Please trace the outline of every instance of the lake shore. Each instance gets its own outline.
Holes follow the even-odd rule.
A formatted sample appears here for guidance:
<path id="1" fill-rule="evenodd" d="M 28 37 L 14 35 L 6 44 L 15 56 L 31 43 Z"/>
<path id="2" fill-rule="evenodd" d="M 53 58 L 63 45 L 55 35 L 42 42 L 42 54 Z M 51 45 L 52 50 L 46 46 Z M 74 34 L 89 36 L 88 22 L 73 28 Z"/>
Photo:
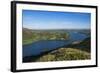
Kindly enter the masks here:
<path id="1" fill-rule="evenodd" d="M 36 56 L 32 56 L 23 58 L 23 62 L 25 63 L 30 62 L 41 62 L 56 61 L 62 61 L 67 60 L 65 61 L 74 60 L 84 60 L 91 59 L 90 50 L 89 43 L 90 45 L 90 38 L 89 38 L 85 39 L 85 40 L 81 42 L 76 44 L 72 44 L 59 48 L 56 49 L 51 51 L 45 52 L 41 54 Z"/>

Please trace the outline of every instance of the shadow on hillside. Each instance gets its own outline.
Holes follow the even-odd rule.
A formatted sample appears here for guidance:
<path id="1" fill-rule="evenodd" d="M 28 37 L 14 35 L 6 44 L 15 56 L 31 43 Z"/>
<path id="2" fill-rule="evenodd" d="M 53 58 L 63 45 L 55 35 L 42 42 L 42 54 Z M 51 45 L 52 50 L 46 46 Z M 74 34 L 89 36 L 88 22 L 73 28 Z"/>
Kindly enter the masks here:
<path id="1" fill-rule="evenodd" d="M 67 48 L 65 47 L 69 48 L 73 48 L 77 49 L 88 52 L 90 53 L 91 51 L 91 38 L 89 37 L 87 38 L 81 42 L 77 44 L 71 44 L 63 47 Z"/>

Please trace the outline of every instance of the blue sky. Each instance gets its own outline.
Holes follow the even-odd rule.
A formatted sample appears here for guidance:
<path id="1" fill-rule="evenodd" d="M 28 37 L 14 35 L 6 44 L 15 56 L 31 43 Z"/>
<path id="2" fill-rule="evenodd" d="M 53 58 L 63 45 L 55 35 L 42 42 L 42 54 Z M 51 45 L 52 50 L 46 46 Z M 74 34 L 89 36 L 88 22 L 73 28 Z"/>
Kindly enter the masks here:
<path id="1" fill-rule="evenodd" d="M 91 14 L 89 13 L 85 13 L 71 12 L 59 12 L 47 11 L 43 11 L 29 10 L 23 10 L 22 18 L 23 22 L 22 20 L 23 24 L 24 29 L 25 28 L 34 29 L 86 29 L 90 28 L 90 27 L 91 22 L 90 24 L 91 20 L 90 22 L 91 18 Z"/>

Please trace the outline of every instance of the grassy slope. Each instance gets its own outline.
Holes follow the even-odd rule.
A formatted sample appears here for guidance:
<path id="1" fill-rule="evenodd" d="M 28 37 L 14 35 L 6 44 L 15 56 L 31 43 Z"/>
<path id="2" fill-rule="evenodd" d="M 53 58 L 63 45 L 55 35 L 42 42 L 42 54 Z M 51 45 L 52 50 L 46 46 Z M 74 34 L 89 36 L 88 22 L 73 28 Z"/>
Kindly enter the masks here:
<path id="1" fill-rule="evenodd" d="M 70 48 L 62 48 L 58 49 L 58 50 L 54 52 L 54 51 L 50 53 L 48 53 L 48 54 L 41 57 L 36 60 L 37 61 L 41 61 L 39 62 L 44 61 L 42 62 L 49 61 L 56 61 L 69 60 L 81 60 L 90 59 L 90 53 L 84 51 L 78 50 L 80 49 Z"/>
<path id="2" fill-rule="evenodd" d="M 23 44 L 27 44 L 32 43 L 32 37 L 33 39 L 32 35 L 33 37 L 32 33 L 33 35 L 32 31 L 26 28 L 23 28 Z"/>

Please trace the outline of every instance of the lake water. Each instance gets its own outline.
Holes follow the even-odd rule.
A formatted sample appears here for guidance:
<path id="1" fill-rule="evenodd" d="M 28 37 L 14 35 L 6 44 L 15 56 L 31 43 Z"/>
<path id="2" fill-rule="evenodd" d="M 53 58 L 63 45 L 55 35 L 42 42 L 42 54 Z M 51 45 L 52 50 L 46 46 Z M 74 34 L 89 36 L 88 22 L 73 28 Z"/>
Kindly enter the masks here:
<path id="1" fill-rule="evenodd" d="M 81 33 L 75 32 L 69 32 L 70 38 L 69 40 L 45 40 L 34 42 L 30 44 L 26 45 L 23 45 L 23 57 L 31 56 L 38 55 L 46 51 L 49 51 L 63 46 L 66 45 L 70 44 L 75 41 L 80 41 L 85 39 L 86 37 L 87 39 L 87 35 Z"/>

